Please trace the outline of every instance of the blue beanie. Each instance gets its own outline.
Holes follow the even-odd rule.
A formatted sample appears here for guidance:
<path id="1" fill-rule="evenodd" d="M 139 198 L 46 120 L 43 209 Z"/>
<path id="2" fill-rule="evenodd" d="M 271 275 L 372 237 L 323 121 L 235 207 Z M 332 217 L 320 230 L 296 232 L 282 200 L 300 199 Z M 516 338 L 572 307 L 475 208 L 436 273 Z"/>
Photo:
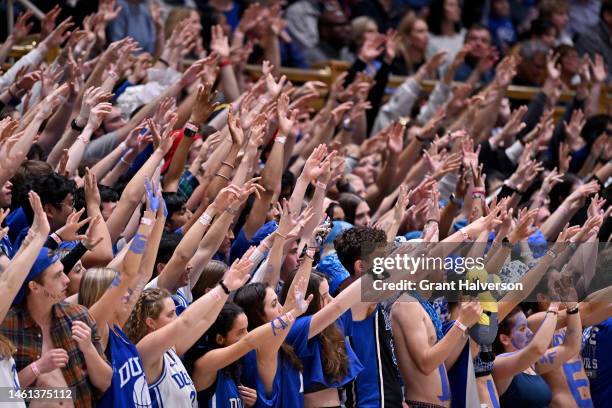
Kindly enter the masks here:
<path id="1" fill-rule="evenodd" d="M 22 303 L 25 297 L 26 288 L 29 282 L 35 279 L 41 275 L 46 269 L 59 260 L 58 255 L 54 251 L 50 251 L 47 247 L 43 247 L 40 251 L 25 280 L 17 294 L 12 304 L 18 304 Z"/>

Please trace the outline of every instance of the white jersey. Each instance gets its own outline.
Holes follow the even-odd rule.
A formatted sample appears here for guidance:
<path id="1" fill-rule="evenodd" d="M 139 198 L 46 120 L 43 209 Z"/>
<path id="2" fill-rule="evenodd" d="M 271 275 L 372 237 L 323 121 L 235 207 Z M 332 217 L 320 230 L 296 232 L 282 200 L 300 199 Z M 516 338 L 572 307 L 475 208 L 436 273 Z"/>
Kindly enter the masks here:
<path id="1" fill-rule="evenodd" d="M 19 390 L 20 386 L 15 363 L 14 359 L 12 357 L 8 358 L 0 358 L 0 387 L 6 390 L 11 389 L 15 390 Z M 14 400 L 14 402 L 0 402 L 0 408 L 26 408 L 24 401 Z M 4 395 L 7 397 L 9 395 Z"/>
<path id="2" fill-rule="evenodd" d="M 187 371 L 174 349 L 170 349 L 163 354 L 163 363 L 162 372 L 159 378 L 153 383 L 149 385 L 149 391 L 153 408 L 198 408 L 196 389 Z"/>

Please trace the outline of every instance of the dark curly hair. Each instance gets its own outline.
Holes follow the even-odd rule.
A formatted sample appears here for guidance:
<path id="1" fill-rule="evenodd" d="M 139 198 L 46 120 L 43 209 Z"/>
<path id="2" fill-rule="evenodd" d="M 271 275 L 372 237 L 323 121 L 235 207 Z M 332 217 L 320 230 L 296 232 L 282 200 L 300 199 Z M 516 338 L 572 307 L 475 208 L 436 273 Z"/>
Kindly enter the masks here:
<path id="1" fill-rule="evenodd" d="M 42 205 L 49 204 L 60 210 L 62 201 L 70 194 L 74 194 L 76 190 L 76 184 L 74 181 L 56 173 L 53 172 L 47 175 L 38 176 L 32 177 L 29 188 L 37 193 L 40 197 Z M 33 217 L 33 212 L 28 202 L 23 202 L 22 205 L 26 216 L 29 221 L 32 221 Z"/>
<path id="2" fill-rule="evenodd" d="M 334 240 L 334 245 L 338 258 L 344 267 L 352 277 L 354 274 L 354 261 L 364 259 L 364 248 L 371 244 L 374 246 L 378 244 L 385 244 L 387 241 L 385 232 L 380 229 L 369 227 L 355 227 L 345 231 Z"/>

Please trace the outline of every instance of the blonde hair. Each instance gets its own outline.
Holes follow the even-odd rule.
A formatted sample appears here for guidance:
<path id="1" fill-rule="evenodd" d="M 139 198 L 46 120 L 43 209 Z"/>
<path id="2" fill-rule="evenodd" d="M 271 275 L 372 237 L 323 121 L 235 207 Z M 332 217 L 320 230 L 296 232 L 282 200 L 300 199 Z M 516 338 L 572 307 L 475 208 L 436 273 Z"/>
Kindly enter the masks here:
<path id="1" fill-rule="evenodd" d="M 408 50 L 411 46 L 410 41 L 410 37 L 412 32 L 414 28 L 415 23 L 419 20 L 423 20 L 417 16 L 414 12 L 410 11 L 403 17 L 398 27 L 398 34 L 397 49 L 402 57 L 405 63 L 407 68 L 412 71 L 414 67 L 414 63 L 409 59 L 409 55 Z"/>
<path id="2" fill-rule="evenodd" d="M 95 268 L 87 269 L 80 282 L 78 297 L 78 304 L 82 305 L 89 308 L 95 304 L 102 296 L 106 291 L 118 273 L 118 272 L 110 268 Z"/>
<path id="3" fill-rule="evenodd" d="M 374 24 L 378 28 L 376 21 L 370 17 L 366 16 L 359 16 L 351 21 L 351 35 L 353 43 L 359 48 L 363 43 L 365 34 L 367 31 L 369 24 Z"/>
<path id="4" fill-rule="evenodd" d="M 178 7 L 172 9 L 168 15 L 164 27 L 164 36 L 166 40 L 170 37 L 173 31 L 176 27 L 180 23 L 184 20 L 190 17 L 191 13 L 196 10 L 186 7 Z"/>
<path id="5" fill-rule="evenodd" d="M 15 346 L 4 336 L 0 334 L 0 359 L 7 359 L 11 357 L 13 357 L 12 356 L 16 350 Z"/>
<path id="6" fill-rule="evenodd" d="M 224 263 L 216 260 L 210 260 L 205 266 L 201 276 L 197 283 L 192 290 L 194 300 L 199 298 L 205 294 L 207 289 L 211 289 L 216 286 L 223 276 L 229 267 Z"/>
<path id="7" fill-rule="evenodd" d="M 146 318 L 158 318 L 162 311 L 164 306 L 164 299 L 172 297 L 166 289 L 158 288 L 151 288 L 143 291 L 137 301 L 123 330 L 133 344 L 137 344 L 148 332 L 148 328 L 146 324 Z"/>

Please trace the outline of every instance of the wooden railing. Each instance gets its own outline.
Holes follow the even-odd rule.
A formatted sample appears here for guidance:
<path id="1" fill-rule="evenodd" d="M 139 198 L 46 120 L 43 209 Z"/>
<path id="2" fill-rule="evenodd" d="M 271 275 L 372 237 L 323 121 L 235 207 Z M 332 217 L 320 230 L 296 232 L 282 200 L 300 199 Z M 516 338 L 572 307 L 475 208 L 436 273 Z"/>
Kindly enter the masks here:
<path id="1" fill-rule="evenodd" d="M 338 76 L 349 68 L 349 64 L 344 61 L 328 61 L 327 63 L 321 64 L 315 69 L 304 69 L 286 68 L 282 67 L 280 71 L 282 75 L 286 75 L 289 80 L 295 83 L 303 83 L 307 81 L 320 81 L 330 85 Z M 531 100 L 540 92 L 540 88 L 510 85 L 506 93 L 507 98 L 518 100 L 523 100 L 527 102 Z M 608 86 L 602 94 L 600 101 L 600 110 L 605 111 L 607 105 L 612 99 L 612 87 Z M 392 75 L 389 79 L 388 87 L 393 88 L 397 88 L 405 81 L 406 77 Z M 421 88 L 427 93 L 430 93 L 434 88 L 437 82 L 433 80 L 425 80 Z M 574 92 L 562 92 L 559 98 L 560 102 L 568 102 L 572 100 L 574 96 Z M 257 65 L 247 65 L 246 70 L 256 76 L 261 75 L 261 67 Z M 557 107 L 555 111 L 555 118 L 560 119 L 563 115 L 564 111 L 564 107 Z"/>
<path id="2" fill-rule="evenodd" d="M 309 81 L 320 81 L 329 85 L 341 74 L 349 68 L 349 64 L 345 61 L 332 60 L 327 62 L 318 64 L 314 69 L 299 69 L 295 68 L 281 67 L 280 71 L 282 75 L 286 75 L 291 82 L 299 84 Z M 526 103 L 534 98 L 540 92 L 539 88 L 511 85 L 507 89 L 506 95 L 509 99 L 526 101 Z M 13 47 L 10 56 L 18 58 L 24 55 L 31 50 L 36 43 L 34 36 L 23 45 Z M 602 93 L 600 101 L 600 111 L 605 112 L 609 103 L 612 102 L 612 86 L 607 86 Z M 388 88 L 397 88 L 405 81 L 406 77 L 392 75 L 389 79 Z M 257 65 L 247 65 L 245 70 L 257 77 L 261 75 L 261 66 Z M 422 85 L 422 89 L 427 93 L 431 92 L 438 81 L 430 80 L 425 80 Z M 570 102 L 574 96 L 574 92 L 562 92 L 559 98 L 560 102 Z M 560 106 L 555 109 L 555 118 L 561 118 L 564 112 L 564 108 Z M 321 102 L 315 104 L 320 106 Z"/>

